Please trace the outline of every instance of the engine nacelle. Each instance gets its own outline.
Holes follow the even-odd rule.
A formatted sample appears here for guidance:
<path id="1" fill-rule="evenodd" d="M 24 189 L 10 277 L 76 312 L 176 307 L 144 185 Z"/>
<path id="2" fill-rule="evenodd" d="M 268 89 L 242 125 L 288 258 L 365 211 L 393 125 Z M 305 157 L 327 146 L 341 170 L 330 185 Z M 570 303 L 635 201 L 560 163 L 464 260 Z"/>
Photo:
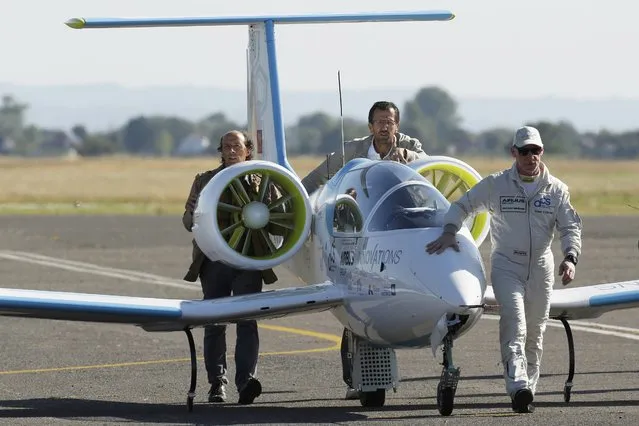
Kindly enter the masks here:
<path id="1" fill-rule="evenodd" d="M 276 266 L 288 260 L 297 253 L 309 236 L 312 219 L 312 209 L 307 192 L 296 175 L 287 169 L 273 162 L 253 160 L 244 162 L 225 168 L 215 175 L 201 192 L 194 214 L 193 232 L 195 240 L 200 248 L 209 259 L 223 262 L 233 267 L 254 270 L 265 270 Z M 269 202 L 269 195 L 274 186 L 282 196 Z"/>
<path id="2" fill-rule="evenodd" d="M 482 179 L 481 175 L 473 168 L 465 162 L 455 158 L 444 156 L 430 156 L 407 164 L 431 182 L 451 203 L 458 199 Z M 480 246 L 487 236 L 489 232 L 490 223 L 489 212 L 483 212 L 468 217 L 465 222 L 475 240 L 476 245 Z"/>

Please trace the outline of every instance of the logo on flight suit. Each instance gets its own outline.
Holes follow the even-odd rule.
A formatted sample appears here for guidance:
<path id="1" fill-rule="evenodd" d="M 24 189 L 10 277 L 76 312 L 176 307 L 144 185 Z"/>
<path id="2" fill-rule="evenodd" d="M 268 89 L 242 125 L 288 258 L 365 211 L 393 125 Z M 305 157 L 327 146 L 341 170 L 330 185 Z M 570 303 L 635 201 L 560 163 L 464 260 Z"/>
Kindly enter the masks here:
<path id="1" fill-rule="evenodd" d="M 535 213 L 541 213 L 550 214 L 553 212 L 554 208 L 551 197 L 547 195 L 540 194 L 538 198 L 532 203 L 535 208 Z"/>
<path id="2" fill-rule="evenodd" d="M 527 205 L 525 197 L 521 196 L 500 196 L 500 212 L 506 212 L 527 213 Z"/>

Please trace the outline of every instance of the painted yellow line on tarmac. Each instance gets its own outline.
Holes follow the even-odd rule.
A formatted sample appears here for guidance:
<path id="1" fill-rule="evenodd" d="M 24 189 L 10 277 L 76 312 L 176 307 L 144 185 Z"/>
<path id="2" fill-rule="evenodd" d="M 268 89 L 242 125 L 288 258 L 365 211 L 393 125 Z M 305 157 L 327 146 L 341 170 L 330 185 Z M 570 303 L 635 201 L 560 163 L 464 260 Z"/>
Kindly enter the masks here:
<path id="1" fill-rule="evenodd" d="M 57 367 L 51 368 L 16 370 L 0 371 L 0 375 L 11 375 L 53 372 L 76 371 L 93 369 L 116 368 L 160 364 L 190 362 L 190 357 L 188 358 L 181 358 L 158 360 L 116 363 L 81 366 Z M 341 341 L 341 337 L 335 335 L 288 327 L 259 324 L 260 328 L 318 338 L 336 343 L 332 346 L 319 348 L 269 352 L 263 352 L 258 355 L 262 356 L 287 355 L 323 352 L 339 350 Z M 204 358 L 198 357 L 199 362 Z"/>
<path id="2" fill-rule="evenodd" d="M 309 330 L 300 329 L 281 326 L 271 325 L 264 325 L 260 324 L 259 328 L 264 328 L 275 331 L 280 331 L 289 333 L 302 335 L 310 337 L 314 337 L 335 342 L 337 344 L 341 344 L 341 337 L 336 335 L 324 333 L 316 332 Z"/>
<path id="3" fill-rule="evenodd" d="M 32 369 L 20 370 L 0 371 L 0 375 L 12 375 L 25 374 L 38 373 L 53 372 L 74 371 L 93 369 L 109 368 L 113 368 L 157 364 L 172 363 L 190 361 L 190 358 L 179 358 L 175 359 L 171 359 L 150 361 L 131 362 L 121 363 L 106 364 L 96 365 L 78 366 L 60 367 L 54 368 Z"/>

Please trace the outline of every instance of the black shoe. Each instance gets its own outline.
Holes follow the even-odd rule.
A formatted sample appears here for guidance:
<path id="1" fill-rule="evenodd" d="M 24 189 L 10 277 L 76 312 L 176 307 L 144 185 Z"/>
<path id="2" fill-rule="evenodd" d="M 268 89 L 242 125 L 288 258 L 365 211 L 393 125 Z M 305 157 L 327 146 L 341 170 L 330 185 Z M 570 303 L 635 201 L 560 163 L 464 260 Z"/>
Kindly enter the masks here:
<path id="1" fill-rule="evenodd" d="M 517 413 L 530 413 L 534 412 L 534 407 L 531 403 L 533 402 L 533 394 L 528 388 L 524 388 L 517 391 L 512 399 L 512 409 Z"/>
<path id="2" fill-rule="evenodd" d="M 209 391 L 208 396 L 208 402 L 212 403 L 219 402 L 225 402 L 227 398 L 224 384 L 222 383 L 216 385 L 212 385 Z"/>
<path id="3" fill-rule="evenodd" d="M 255 398 L 256 398 L 260 395 L 262 391 L 262 387 L 260 382 L 255 378 L 250 378 L 239 390 L 239 404 L 252 404 Z"/>
<path id="4" fill-rule="evenodd" d="M 515 411 L 517 413 L 533 413 L 535 410 L 535 406 L 532 404 L 528 404 L 527 406 L 517 409 L 519 408 L 515 408 L 515 405 L 513 401 L 513 411 Z"/>

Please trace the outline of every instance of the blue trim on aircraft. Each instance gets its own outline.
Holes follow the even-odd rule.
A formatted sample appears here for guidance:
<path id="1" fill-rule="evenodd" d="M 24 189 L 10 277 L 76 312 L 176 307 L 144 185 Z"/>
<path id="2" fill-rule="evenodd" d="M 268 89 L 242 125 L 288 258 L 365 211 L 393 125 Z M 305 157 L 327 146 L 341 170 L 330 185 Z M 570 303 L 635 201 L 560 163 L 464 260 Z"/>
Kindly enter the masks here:
<path id="1" fill-rule="evenodd" d="M 276 53 L 276 47 L 274 29 L 275 26 L 273 20 L 268 20 L 264 23 L 269 73 L 269 79 L 271 94 L 274 131 L 277 159 L 278 164 L 286 168 L 295 173 L 295 172 L 287 160 L 286 156 L 285 133 L 283 121 L 283 114 L 281 104 Z"/>
<path id="2" fill-rule="evenodd" d="M 36 299 L 25 297 L 10 297 L 4 296 L 0 301 L 0 310 L 14 310 L 19 311 L 23 309 L 29 312 L 33 312 L 38 309 L 43 310 L 67 312 L 82 312 L 90 314 L 104 314 L 118 316 L 131 316 L 129 315 L 152 317 L 160 319 L 179 319 L 183 316 L 181 309 L 161 306 L 156 307 L 145 305 L 126 305 L 108 302 L 94 302 L 72 301 L 68 300 L 64 301 Z"/>
<path id="3" fill-rule="evenodd" d="M 279 24 L 341 23 L 374 22 L 428 21 L 445 21 L 452 20 L 455 16 L 452 12 L 444 10 L 428 11 L 385 12 L 329 14 L 287 15 L 239 16 L 156 18 L 72 18 L 65 23 L 70 27 L 76 29 L 91 28 L 109 28 L 187 26 L 234 25 L 247 25 L 272 21 Z"/>
<path id="4" fill-rule="evenodd" d="M 635 303 L 639 302 L 639 291 L 630 291 L 621 293 L 605 295 L 600 295 L 594 296 L 590 298 L 590 306 L 592 307 L 614 305 L 619 305 L 631 303 Z"/>

